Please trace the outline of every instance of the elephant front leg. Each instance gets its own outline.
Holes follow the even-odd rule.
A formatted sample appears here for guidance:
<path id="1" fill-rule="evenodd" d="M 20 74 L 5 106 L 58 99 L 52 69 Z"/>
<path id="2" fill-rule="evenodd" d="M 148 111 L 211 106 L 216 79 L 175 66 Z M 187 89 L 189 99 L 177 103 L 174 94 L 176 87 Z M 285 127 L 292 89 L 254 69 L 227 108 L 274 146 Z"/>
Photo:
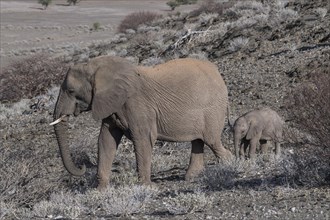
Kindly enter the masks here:
<path id="1" fill-rule="evenodd" d="M 189 166 L 187 172 L 185 176 L 186 181 L 192 181 L 197 175 L 201 173 L 204 167 L 204 142 L 201 140 L 195 140 L 191 142 L 192 144 L 192 148 L 190 161 Z"/>
<path id="2" fill-rule="evenodd" d="M 240 153 L 239 151 L 240 155 L 240 158 L 241 160 L 245 160 L 247 158 L 244 158 L 248 155 L 247 150 L 249 145 L 249 141 L 244 138 L 241 143 L 240 148 Z"/>
<path id="3" fill-rule="evenodd" d="M 275 144 L 275 159 L 279 159 L 280 158 L 281 150 L 280 144 L 281 146 L 280 142 L 277 141 Z"/>
<path id="4" fill-rule="evenodd" d="M 107 187 L 109 183 L 111 172 L 112 165 L 115 155 L 117 148 L 123 135 L 123 133 L 117 128 L 109 128 L 109 125 L 103 122 L 101 128 L 98 141 L 98 189 L 102 189 Z"/>
<path id="5" fill-rule="evenodd" d="M 149 141 L 139 140 L 137 140 L 133 141 L 133 142 L 135 146 L 135 153 L 136 157 L 137 169 L 140 181 L 144 184 L 151 184 L 151 169 L 152 145 Z"/>
<path id="6" fill-rule="evenodd" d="M 256 150 L 258 142 L 259 142 L 259 138 L 252 138 L 250 141 L 249 157 L 251 160 L 255 160 L 256 158 Z"/>

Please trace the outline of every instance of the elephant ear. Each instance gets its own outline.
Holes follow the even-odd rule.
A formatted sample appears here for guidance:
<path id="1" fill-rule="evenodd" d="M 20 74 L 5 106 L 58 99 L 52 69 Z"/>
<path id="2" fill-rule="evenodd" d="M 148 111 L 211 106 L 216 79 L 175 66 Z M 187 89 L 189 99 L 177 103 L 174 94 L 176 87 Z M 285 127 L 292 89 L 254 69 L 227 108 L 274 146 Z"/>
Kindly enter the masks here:
<path id="1" fill-rule="evenodd" d="M 246 139 L 249 140 L 258 135 L 261 134 L 262 130 L 262 128 L 259 124 L 254 121 L 252 121 L 249 126 L 248 133 L 247 131 Z"/>
<path id="2" fill-rule="evenodd" d="M 100 120 L 108 117 L 112 114 L 118 112 L 129 98 L 136 94 L 140 86 L 140 81 L 139 76 L 132 65 L 128 63 L 114 62 L 110 62 L 105 65 L 98 67 L 95 73 L 94 78 L 93 98 L 92 103 L 92 115 L 95 120 Z"/>

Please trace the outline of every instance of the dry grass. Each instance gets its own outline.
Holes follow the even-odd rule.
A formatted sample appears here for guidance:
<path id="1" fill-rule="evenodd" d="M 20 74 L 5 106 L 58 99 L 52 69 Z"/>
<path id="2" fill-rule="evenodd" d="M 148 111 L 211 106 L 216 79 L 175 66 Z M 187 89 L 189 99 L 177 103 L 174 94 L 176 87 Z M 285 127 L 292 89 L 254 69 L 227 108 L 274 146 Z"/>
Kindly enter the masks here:
<path id="1" fill-rule="evenodd" d="M 157 192 L 157 189 L 150 187 L 133 185 L 134 186 L 108 187 L 105 191 L 101 192 L 94 190 L 90 190 L 83 194 L 80 193 L 64 192 L 55 193 L 51 195 L 49 200 L 40 202 L 34 205 L 31 217 L 37 217 L 42 218 L 47 217 L 59 217 L 73 219 L 82 218 L 82 216 L 93 215 L 97 213 L 102 213 L 103 216 L 111 217 L 118 216 L 126 216 L 138 213 L 143 211 L 145 206 Z"/>
<path id="2" fill-rule="evenodd" d="M 329 88 L 330 78 L 329 70 L 323 71 L 319 70 L 319 73 L 314 73 L 309 80 L 303 83 L 295 89 L 287 98 L 287 106 L 293 121 L 294 126 L 303 131 L 312 138 L 306 138 L 311 146 L 298 152 L 294 159 L 296 166 L 297 166 L 295 178 L 298 184 L 303 185 L 320 185 L 329 184 L 330 180 L 330 170 L 329 166 L 330 148 L 330 117 L 329 119 L 330 111 L 330 86 Z"/>
<path id="3" fill-rule="evenodd" d="M 194 190 L 193 192 L 183 193 L 184 192 L 176 193 L 175 193 L 164 200 L 163 204 L 164 204 L 166 209 L 170 214 L 175 215 L 183 215 L 189 213 L 199 212 L 207 210 L 211 208 L 213 204 L 214 197 L 200 190 Z"/>
<path id="4" fill-rule="evenodd" d="M 54 219 L 115 218 L 119 216 L 123 218 L 185 218 L 190 219 L 197 218 L 224 219 L 229 218 L 242 219 L 247 218 L 262 219 L 274 217 L 273 213 L 267 211 L 267 199 L 271 200 L 268 205 L 281 215 L 297 215 L 286 208 L 277 207 L 276 202 L 283 204 L 291 202 L 296 197 L 296 205 L 301 203 L 300 199 L 305 199 L 290 193 L 307 188 L 329 185 L 330 180 L 328 130 L 329 103 L 321 102 L 329 99 L 328 75 L 319 75 L 312 77 L 310 82 L 298 88 L 294 100 L 300 100 L 292 111 L 297 118 L 298 129 L 304 129 L 306 133 L 311 133 L 316 141 L 311 147 L 303 143 L 284 143 L 281 159 L 276 161 L 271 154 L 268 158 L 258 154 L 257 162 L 245 161 L 214 164 L 216 159 L 210 150 L 205 153 L 206 170 L 196 182 L 190 183 L 182 181 L 189 162 L 190 144 L 159 143 L 153 148 L 152 177 L 158 188 L 138 185 L 134 148 L 130 141 L 124 139 L 117 152 L 112 171 L 111 186 L 102 194 L 92 188 L 96 185 L 97 151 L 96 143 L 99 130 L 99 123 L 93 121 L 90 115 L 86 114 L 70 120 L 70 146 L 72 154 L 78 164 L 82 162 L 87 165 L 87 172 L 85 176 L 78 178 L 70 176 L 63 167 L 52 128 L 47 125 L 51 118 L 49 114 L 53 109 L 54 101 L 53 97 L 57 90 L 46 91 L 50 88 L 47 83 L 48 77 L 54 77 L 55 84 L 63 79 L 59 74 L 65 67 L 56 65 L 42 69 L 40 64 L 48 59 L 41 57 L 21 64 L 17 69 L 23 76 L 18 77 L 11 73 L 3 79 L 13 83 L 19 79 L 28 84 L 22 91 L 14 92 L 18 97 L 4 99 L 11 101 L 24 97 L 33 97 L 32 101 L 24 100 L 9 108 L 8 105 L 0 105 L 0 177 L 0 219 Z M 278 17 L 271 17 L 270 8 L 257 2 L 250 1 L 236 5 L 234 9 L 224 11 L 230 19 L 224 22 L 213 22 L 217 17 L 216 12 L 209 14 L 202 13 L 195 21 L 199 22 L 192 31 L 205 30 L 200 34 L 193 35 L 178 48 L 180 52 L 186 50 L 187 55 L 199 57 L 209 57 L 209 50 L 201 50 L 200 44 L 206 49 L 226 37 L 232 26 L 244 29 L 260 22 L 265 23 L 270 22 L 268 18 L 282 20 Z M 175 42 L 185 34 L 185 28 L 171 18 L 163 26 L 151 27 L 144 26 L 137 29 L 137 34 L 120 35 L 124 38 L 136 35 L 135 44 L 125 43 L 130 56 L 140 55 L 145 65 L 161 62 L 167 58 L 157 55 L 160 50 Z M 227 37 L 221 47 L 238 51 L 254 38 L 252 36 L 233 36 Z M 287 14 L 294 19 L 296 13 L 277 8 L 276 15 Z M 38 82 L 38 93 L 33 86 L 37 73 L 41 73 L 42 83 Z M 320 198 L 307 198 L 310 203 L 303 203 L 305 207 Z M 212 24 L 212 29 L 200 25 Z M 327 206 L 322 206 L 320 211 L 326 210 Z M 39 111 L 31 111 L 31 106 Z M 299 110 L 306 109 L 306 114 Z M 7 97 L 11 91 L 7 89 Z M 259 216 L 253 213 L 265 214 Z M 219 214 L 219 218 L 212 214 Z"/>
<path id="5" fill-rule="evenodd" d="M 189 16 L 194 17 L 199 16 L 204 13 L 205 14 L 211 14 L 215 13 L 221 16 L 224 12 L 225 10 L 233 6 L 235 2 L 236 1 L 221 2 L 217 2 L 214 0 L 204 0 L 200 6 L 200 7 L 190 12 Z"/>

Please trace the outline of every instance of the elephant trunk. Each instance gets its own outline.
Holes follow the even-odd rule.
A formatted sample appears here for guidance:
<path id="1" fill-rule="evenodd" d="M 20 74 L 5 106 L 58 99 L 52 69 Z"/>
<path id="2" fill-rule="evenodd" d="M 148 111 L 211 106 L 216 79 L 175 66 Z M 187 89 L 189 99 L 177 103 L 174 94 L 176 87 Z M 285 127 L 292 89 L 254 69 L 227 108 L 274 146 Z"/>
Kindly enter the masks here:
<path id="1" fill-rule="evenodd" d="M 54 128 L 56 137 L 60 151 L 60 154 L 64 165 L 68 172 L 76 176 L 83 176 L 86 170 L 85 164 L 81 167 L 80 168 L 75 165 L 72 159 L 69 147 L 67 134 L 68 132 L 68 124 L 67 120 L 65 120 L 62 114 L 63 106 L 67 105 L 67 100 L 63 95 L 62 91 L 60 91 L 59 97 L 57 102 L 56 105 L 54 115 L 54 119 L 56 123 L 52 123 L 50 124 L 54 124 Z M 65 102 L 66 104 L 65 105 L 63 105 Z"/>
<path id="2" fill-rule="evenodd" d="M 239 147 L 240 143 L 240 139 L 239 135 L 235 134 L 234 137 L 235 154 L 236 158 L 239 159 L 239 155 L 240 145 Z"/>
<path id="3" fill-rule="evenodd" d="M 61 157 L 64 165 L 68 172 L 76 176 L 81 176 L 85 174 L 86 168 L 84 164 L 80 169 L 74 163 L 71 156 L 70 151 L 68 144 L 67 132 L 68 130 L 68 123 L 66 121 L 56 124 L 54 127 L 55 132 L 60 151 Z"/>

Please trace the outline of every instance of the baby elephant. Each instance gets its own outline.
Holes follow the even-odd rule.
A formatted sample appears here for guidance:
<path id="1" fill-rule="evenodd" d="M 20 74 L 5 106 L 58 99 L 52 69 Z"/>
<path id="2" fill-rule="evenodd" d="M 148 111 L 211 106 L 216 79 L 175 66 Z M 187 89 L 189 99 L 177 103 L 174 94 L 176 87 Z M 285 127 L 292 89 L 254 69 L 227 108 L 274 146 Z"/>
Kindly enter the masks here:
<path id="1" fill-rule="evenodd" d="M 274 111 L 268 108 L 260 108 L 246 113 L 240 117 L 235 121 L 234 128 L 234 141 L 236 158 L 244 158 L 248 147 L 250 146 L 249 152 L 248 156 L 252 159 L 255 159 L 256 155 L 255 154 L 257 144 L 260 142 L 261 152 L 266 153 L 268 149 L 267 145 L 267 141 L 272 140 L 276 144 L 275 151 L 275 157 L 279 159 L 280 153 L 280 142 L 282 139 L 282 133 L 284 122 L 278 114 Z"/>

